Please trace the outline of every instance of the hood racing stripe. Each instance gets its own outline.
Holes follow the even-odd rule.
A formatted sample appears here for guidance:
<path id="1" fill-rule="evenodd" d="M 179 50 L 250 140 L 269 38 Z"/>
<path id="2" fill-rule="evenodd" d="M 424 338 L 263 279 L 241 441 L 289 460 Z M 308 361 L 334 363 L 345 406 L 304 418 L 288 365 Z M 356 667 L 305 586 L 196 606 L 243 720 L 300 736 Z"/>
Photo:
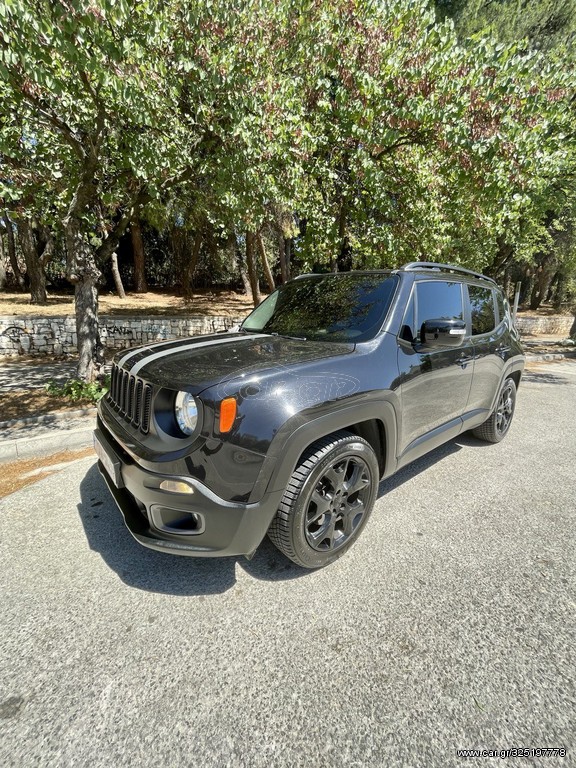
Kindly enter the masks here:
<path id="1" fill-rule="evenodd" d="M 121 368 L 128 370 L 131 368 L 125 365 L 130 359 L 142 354 L 144 355 L 144 359 L 148 359 L 156 355 L 156 351 L 167 347 L 171 350 L 175 350 L 181 347 L 189 345 L 193 338 L 198 346 L 205 344 L 214 343 L 207 340 L 215 336 L 211 334 L 207 336 L 176 338 L 160 341 L 147 346 L 139 346 L 130 350 L 116 363 Z M 217 341 L 219 342 L 224 341 L 220 335 Z M 244 339 L 244 333 L 240 337 Z M 206 342 L 201 340 L 206 338 Z M 240 338 L 236 335 L 235 338 Z"/>
<path id="2" fill-rule="evenodd" d="M 173 343 L 179 339 L 171 339 L 168 340 L 156 342 L 152 345 L 148 346 L 139 346 L 135 348 L 130 349 L 117 363 L 118 367 L 123 368 L 126 362 L 140 353 L 145 352 L 153 352 L 155 348 L 168 345 Z"/>
<path id="3" fill-rule="evenodd" d="M 135 375 L 150 362 L 160 359 L 169 355 L 174 351 L 183 352 L 195 349 L 196 348 L 201 349 L 205 347 L 223 344 L 238 342 L 240 339 L 236 336 L 232 338 L 223 338 L 212 341 L 208 341 L 203 343 L 197 341 L 184 344 L 159 351 L 136 362 L 130 370 L 130 375 Z M 243 334 L 241 340 L 249 340 L 261 338 L 264 334 L 247 335 Z"/>

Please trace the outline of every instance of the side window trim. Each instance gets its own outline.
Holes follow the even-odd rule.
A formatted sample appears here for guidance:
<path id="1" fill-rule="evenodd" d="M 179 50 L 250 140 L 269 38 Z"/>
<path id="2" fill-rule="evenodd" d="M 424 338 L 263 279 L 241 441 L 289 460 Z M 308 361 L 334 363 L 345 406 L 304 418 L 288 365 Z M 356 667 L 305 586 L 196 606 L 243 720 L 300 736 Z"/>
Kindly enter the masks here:
<path id="1" fill-rule="evenodd" d="M 417 329 L 415 328 L 417 299 L 416 296 L 416 282 L 414 282 L 411 287 L 402 318 L 400 329 L 398 336 L 398 341 L 411 347 L 416 342 L 416 337 L 413 332 Z M 410 340 L 404 337 L 403 332 L 406 327 L 408 327 L 413 338 Z M 406 323 L 410 309 L 412 313 L 411 323 Z"/>
<path id="2" fill-rule="evenodd" d="M 498 288 L 494 288 L 495 298 L 495 306 L 497 313 L 497 319 L 498 317 L 496 328 L 500 328 L 498 327 L 507 320 L 507 316 L 508 312 L 507 307 L 508 301 L 503 291 Z"/>

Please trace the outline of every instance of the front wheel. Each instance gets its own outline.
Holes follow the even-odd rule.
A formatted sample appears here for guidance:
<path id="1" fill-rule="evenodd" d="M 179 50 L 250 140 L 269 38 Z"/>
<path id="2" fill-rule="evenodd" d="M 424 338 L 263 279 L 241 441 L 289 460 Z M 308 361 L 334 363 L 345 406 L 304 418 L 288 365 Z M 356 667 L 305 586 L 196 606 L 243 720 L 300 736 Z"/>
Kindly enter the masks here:
<path id="1" fill-rule="evenodd" d="M 350 548 L 364 527 L 372 510 L 376 496 L 379 476 L 378 462 L 371 446 L 363 439 L 347 432 L 339 432 L 315 442 L 304 455 L 292 475 L 268 534 L 274 545 L 290 559 L 299 565 L 312 570 L 332 563 Z"/>
<path id="2" fill-rule="evenodd" d="M 488 419 L 481 425 L 473 430 L 473 434 L 480 439 L 493 443 L 500 442 L 506 435 L 510 427 L 514 413 L 516 398 L 516 386 L 513 379 L 508 378 L 505 382 L 497 401 L 496 407 Z"/>

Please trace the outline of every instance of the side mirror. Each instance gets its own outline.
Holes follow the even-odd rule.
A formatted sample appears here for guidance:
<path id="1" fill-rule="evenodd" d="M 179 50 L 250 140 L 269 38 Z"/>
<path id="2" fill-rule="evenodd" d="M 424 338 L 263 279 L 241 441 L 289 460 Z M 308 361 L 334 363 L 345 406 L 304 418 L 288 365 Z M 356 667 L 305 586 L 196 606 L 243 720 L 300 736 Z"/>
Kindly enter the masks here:
<path id="1" fill-rule="evenodd" d="M 421 332 L 420 336 L 422 345 L 429 348 L 456 347 L 460 346 L 466 334 L 466 325 L 463 320 L 451 319 L 432 319 L 424 322 L 421 327 Z"/>

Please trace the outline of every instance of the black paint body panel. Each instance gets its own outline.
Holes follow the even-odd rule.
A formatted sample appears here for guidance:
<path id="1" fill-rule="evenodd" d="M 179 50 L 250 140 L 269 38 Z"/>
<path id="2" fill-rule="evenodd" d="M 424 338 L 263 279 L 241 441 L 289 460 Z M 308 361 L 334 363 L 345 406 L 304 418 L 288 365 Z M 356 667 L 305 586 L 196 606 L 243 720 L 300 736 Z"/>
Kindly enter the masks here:
<path id="1" fill-rule="evenodd" d="M 378 456 L 383 478 L 464 430 L 480 425 L 491 413 L 505 378 L 513 375 L 518 385 L 524 364 L 523 352 L 509 316 L 502 317 L 492 333 L 472 338 L 468 307 L 467 332 L 460 346 L 429 349 L 401 338 L 404 316 L 415 282 L 440 278 L 432 273 L 399 271 L 395 297 L 376 337 L 358 344 L 315 341 L 248 332 L 237 332 L 159 343 L 117 354 L 114 362 L 153 387 L 152 414 L 149 431 L 145 435 L 106 397 L 99 405 L 98 434 L 128 481 L 119 489 L 101 466 L 128 526 L 141 543 L 165 551 L 189 555 L 250 554 L 265 534 L 292 473 L 303 451 L 318 439 L 340 429 L 349 429 L 371 440 Z M 203 519 L 205 531 L 183 535 L 161 533 L 150 524 L 150 508 L 161 499 Z M 199 407 L 199 426 L 188 438 L 172 425 L 172 404 L 178 390 L 194 394 Z M 219 433 L 219 411 L 221 400 L 231 397 L 237 401 L 237 417 L 230 432 Z M 163 478 L 193 485 L 188 498 L 158 489 Z M 467 277 L 451 276 L 451 280 L 466 283 Z"/>

